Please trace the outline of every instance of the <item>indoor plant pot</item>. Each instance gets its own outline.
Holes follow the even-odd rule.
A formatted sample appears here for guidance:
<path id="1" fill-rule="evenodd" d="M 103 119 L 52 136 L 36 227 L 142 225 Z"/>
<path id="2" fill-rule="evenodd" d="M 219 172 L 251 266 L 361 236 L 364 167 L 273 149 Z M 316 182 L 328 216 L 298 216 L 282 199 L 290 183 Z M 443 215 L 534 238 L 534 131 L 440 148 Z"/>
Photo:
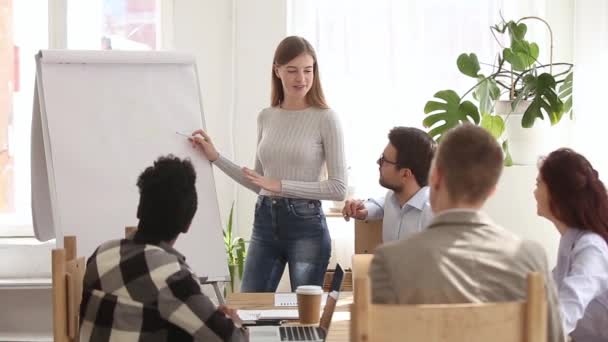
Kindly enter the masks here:
<path id="1" fill-rule="evenodd" d="M 558 127 L 552 127 L 550 123 L 545 120 L 538 120 L 531 128 L 523 128 L 521 122 L 525 111 L 531 103 L 530 101 L 520 101 L 513 110 L 512 106 L 514 101 L 496 101 L 495 106 L 495 114 L 501 116 L 505 124 L 505 128 L 501 139 L 508 142 L 508 147 L 513 165 L 536 165 L 541 157 L 560 147 L 566 139 L 566 133 L 563 129 L 559 129 L 565 125 L 560 123 Z"/>
<path id="2" fill-rule="evenodd" d="M 550 151 L 550 147 L 557 147 L 565 144 L 559 138 L 562 133 L 556 128 L 564 115 L 573 116 L 572 109 L 573 65 L 569 63 L 553 63 L 553 35 L 550 26 L 544 19 L 537 17 L 524 17 L 516 21 L 504 21 L 491 27 L 491 34 L 503 50 L 498 55 L 495 63 L 480 63 L 475 53 L 463 53 L 457 59 L 457 67 L 461 73 L 474 79 L 476 83 L 461 95 L 452 89 L 442 90 L 434 94 L 435 99 L 427 102 L 423 111 L 427 115 L 422 124 L 429 129 L 429 134 L 437 141 L 450 129 L 463 123 L 472 123 L 481 126 L 490 132 L 501 144 L 505 153 L 505 165 L 520 164 L 535 164 L 539 156 Z M 544 64 L 539 61 L 539 45 L 526 39 L 527 26 L 522 22 L 526 20 L 536 20 L 545 24 L 549 32 L 549 63 Z M 506 104 L 501 104 L 500 98 L 507 99 Z M 548 127 L 552 127 L 549 134 L 545 134 Z M 517 150 L 517 156 L 513 156 L 513 149 Z M 482 65 L 486 71 L 482 73 Z M 522 129 L 516 129 L 518 124 Z"/>

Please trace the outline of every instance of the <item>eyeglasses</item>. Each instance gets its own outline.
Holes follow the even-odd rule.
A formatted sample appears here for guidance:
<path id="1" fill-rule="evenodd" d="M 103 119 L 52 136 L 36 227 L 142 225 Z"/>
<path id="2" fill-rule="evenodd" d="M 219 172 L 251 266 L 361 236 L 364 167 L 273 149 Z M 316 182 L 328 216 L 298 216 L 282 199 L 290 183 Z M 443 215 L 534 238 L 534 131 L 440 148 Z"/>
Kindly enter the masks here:
<path id="1" fill-rule="evenodd" d="M 385 163 L 391 164 L 394 165 L 398 165 L 397 162 L 390 161 L 386 159 L 384 155 L 382 154 L 378 160 L 377 159 L 377 163 L 381 166 Z"/>

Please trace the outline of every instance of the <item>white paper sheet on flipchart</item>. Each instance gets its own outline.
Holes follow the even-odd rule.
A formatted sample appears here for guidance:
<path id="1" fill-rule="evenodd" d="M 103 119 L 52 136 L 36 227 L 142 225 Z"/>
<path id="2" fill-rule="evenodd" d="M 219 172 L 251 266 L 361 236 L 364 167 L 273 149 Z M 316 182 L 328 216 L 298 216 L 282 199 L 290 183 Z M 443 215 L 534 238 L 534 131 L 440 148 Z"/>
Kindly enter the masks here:
<path id="1" fill-rule="evenodd" d="M 274 306 L 281 307 L 297 307 L 297 294 L 292 292 L 285 293 L 275 293 L 274 298 Z M 327 293 L 323 293 L 321 300 L 321 305 L 324 306 L 327 299 Z"/>
<path id="2" fill-rule="evenodd" d="M 173 153 L 181 157 L 191 157 L 197 173 L 197 187 L 199 194 L 199 207 L 189 233 L 177 241 L 176 248 L 186 256 L 190 265 L 198 275 L 229 280 L 227 263 L 217 262 L 225 259 L 215 186 L 210 164 L 198 160 L 199 156 L 193 154 L 189 143 L 175 134 L 175 131 L 184 131 L 204 126 L 199 86 L 194 59 L 191 55 L 165 52 L 75 51 L 58 51 L 48 50 L 42 52 L 42 58 L 38 59 L 42 77 L 37 89 L 42 100 L 35 104 L 32 135 L 37 131 L 38 137 L 32 137 L 32 159 L 51 161 L 45 169 L 31 175 L 41 179 L 37 182 L 32 181 L 32 186 L 46 183 L 46 189 L 32 189 L 33 195 L 32 203 L 35 219 L 36 237 L 46 239 L 71 234 L 79 237 L 79 254 L 89 256 L 94 248 L 103 241 L 124 236 L 124 226 L 136 224 L 137 191 L 135 184 L 136 177 L 161 154 Z M 73 162 L 80 158 L 80 150 L 88 150 L 93 157 L 97 149 L 103 159 L 112 150 L 119 152 L 126 146 L 148 146 L 142 143 L 143 138 L 149 146 L 143 151 L 133 150 L 122 163 L 111 162 L 111 158 L 103 165 L 104 169 L 111 165 L 127 174 L 129 179 L 120 181 L 122 185 L 115 194 L 101 191 L 93 180 L 104 179 L 99 174 L 101 161 L 93 158 L 83 163 Z M 90 126 L 100 120 L 100 108 L 116 109 L 118 104 L 114 99 L 121 99 L 121 115 L 94 128 Z M 80 187 L 78 195 L 69 196 L 65 191 L 73 173 L 77 179 L 83 175 L 90 175 L 89 184 Z M 93 207 L 91 218 L 79 221 L 64 216 L 68 207 L 79 209 L 73 211 L 82 217 Z M 96 214 L 105 217 L 120 216 L 119 221 L 101 226 Z M 129 108 L 150 110 L 149 116 L 129 115 Z M 131 117 L 135 120 L 157 122 L 146 129 L 129 121 Z M 165 116 L 156 117 L 161 121 L 151 120 L 161 112 L 175 114 L 190 113 L 169 119 Z M 146 101 L 125 102 L 125 93 L 133 94 Z M 70 145 L 82 146 L 71 155 Z M 103 144 L 91 145 L 95 138 L 99 141 L 105 139 Z M 103 205 L 97 204 L 100 194 L 105 200 Z M 72 165 L 85 168 L 81 174 Z M 87 69 L 87 65 L 97 65 L 96 69 Z M 49 218 L 52 212 L 60 212 L 53 218 Z M 83 113 L 87 114 L 87 121 L 82 121 Z M 57 203 L 48 209 L 49 202 Z M 86 201 L 91 195 L 95 201 Z M 49 141 L 53 148 L 44 144 Z M 99 104 L 100 99 L 109 100 Z M 122 198 L 127 198 L 128 202 L 123 203 Z"/>
<path id="3" fill-rule="evenodd" d="M 268 319 L 291 320 L 297 320 L 299 317 L 298 310 L 281 310 L 272 309 L 268 310 L 237 310 L 237 313 L 242 321 L 255 321 L 261 319 Z"/>

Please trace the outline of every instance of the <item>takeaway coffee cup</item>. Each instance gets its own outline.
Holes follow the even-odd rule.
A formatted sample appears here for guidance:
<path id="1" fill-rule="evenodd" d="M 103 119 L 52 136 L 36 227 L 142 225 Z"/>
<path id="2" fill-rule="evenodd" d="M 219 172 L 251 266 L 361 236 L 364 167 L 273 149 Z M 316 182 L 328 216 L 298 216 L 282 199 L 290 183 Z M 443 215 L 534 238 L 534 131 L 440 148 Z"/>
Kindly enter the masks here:
<path id="1" fill-rule="evenodd" d="M 298 286 L 296 290 L 298 306 L 299 320 L 301 324 L 315 324 L 319 322 L 320 316 L 321 299 L 323 291 L 320 286 L 308 285 Z"/>

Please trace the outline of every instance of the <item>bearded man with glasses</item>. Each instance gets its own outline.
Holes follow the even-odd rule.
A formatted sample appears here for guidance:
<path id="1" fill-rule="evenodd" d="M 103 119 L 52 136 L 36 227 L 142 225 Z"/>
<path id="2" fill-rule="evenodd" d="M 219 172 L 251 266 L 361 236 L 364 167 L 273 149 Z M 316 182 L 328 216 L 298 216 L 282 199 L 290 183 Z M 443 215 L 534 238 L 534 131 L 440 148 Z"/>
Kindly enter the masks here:
<path id="1" fill-rule="evenodd" d="M 433 217 L 429 201 L 428 174 L 436 148 L 436 144 L 428 134 L 420 129 L 409 127 L 395 127 L 388 134 L 389 142 L 377 162 L 379 166 L 379 184 L 390 190 L 384 197 L 361 200 L 347 200 L 343 210 L 344 219 L 348 221 L 351 217 L 360 220 L 378 220 L 383 219 L 383 242 L 399 240 L 424 229 Z"/>

